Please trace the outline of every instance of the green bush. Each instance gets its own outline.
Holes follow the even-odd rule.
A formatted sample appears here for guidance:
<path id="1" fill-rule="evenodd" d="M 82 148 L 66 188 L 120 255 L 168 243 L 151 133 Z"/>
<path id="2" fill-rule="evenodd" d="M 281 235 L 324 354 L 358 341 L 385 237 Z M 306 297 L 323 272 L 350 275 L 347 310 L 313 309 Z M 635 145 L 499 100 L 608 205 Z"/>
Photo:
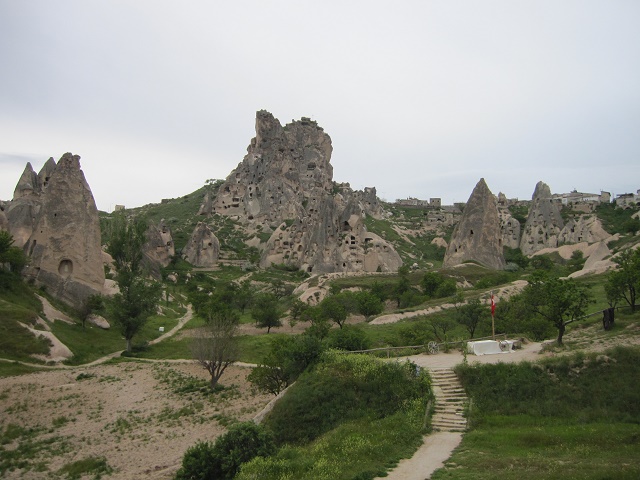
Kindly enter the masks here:
<path id="1" fill-rule="evenodd" d="M 214 479 L 225 480 L 234 478 L 242 464 L 258 456 L 266 457 L 275 453 L 275 445 L 271 436 L 260 426 L 252 422 L 243 422 L 231 426 L 228 432 L 216 440 L 215 444 L 208 442 L 200 442 L 188 449 L 183 458 L 182 465 L 176 475 L 176 480 L 207 480 Z"/>
<path id="2" fill-rule="evenodd" d="M 303 374 L 276 405 L 265 421 L 265 427 L 271 431 L 279 444 L 287 443 L 304 444 L 314 439 L 344 422 L 360 418 L 382 418 L 396 412 L 413 399 L 426 399 L 429 393 L 429 384 L 427 375 L 419 372 L 415 365 L 409 362 L 403 363 L 388 363 L 362 354 L 345 355 L 333 350 L 324 354 L 322 359 L 313 370 Z"/>
<path id="3" fill-rule="evenodd" d="M 595 353 L 587 355 L 580 353 L 571 356 L 549 359 L 539 364 L 523 363 L 474 366 L 458 365 L 456 371 L 469 395 L 473 398 L 476 413 L 481 417 L 485 415 L 528 415 L 559 418 L 567 420 L 576 419 L 582 422 L 602 421 L 607 422 L 618 421 L 640 423 L 640 392 L 635 382 L 628 382 L 630 378 L 640 378 L 640 349 L 636 347 L 617 347 L 602 354 Z"/>
<path id="4" fill-rule="evenodd" d="M 350 325 L 345 325 L 340 329 L 334 329 L 330 331 L 327 340 L 327 345 L 331 348 L 350 351 L 365 350 L 370 348 L 370 344 L 366 332 L 362 329 L 356 326 Z"/>

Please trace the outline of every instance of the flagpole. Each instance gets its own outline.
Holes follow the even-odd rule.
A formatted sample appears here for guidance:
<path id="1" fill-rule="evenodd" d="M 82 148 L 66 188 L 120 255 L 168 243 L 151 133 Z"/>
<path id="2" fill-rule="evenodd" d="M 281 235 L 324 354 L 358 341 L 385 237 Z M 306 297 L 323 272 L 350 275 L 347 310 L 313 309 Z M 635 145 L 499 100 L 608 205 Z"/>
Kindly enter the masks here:
<path id="1" fill-rule="evenodd" d="M 491 291 L 491 306 L 492 326 L 492 338 L 495 342 L 495 322 L 494 318 L 495 310 L 495 305 L 493 291 Z"/>

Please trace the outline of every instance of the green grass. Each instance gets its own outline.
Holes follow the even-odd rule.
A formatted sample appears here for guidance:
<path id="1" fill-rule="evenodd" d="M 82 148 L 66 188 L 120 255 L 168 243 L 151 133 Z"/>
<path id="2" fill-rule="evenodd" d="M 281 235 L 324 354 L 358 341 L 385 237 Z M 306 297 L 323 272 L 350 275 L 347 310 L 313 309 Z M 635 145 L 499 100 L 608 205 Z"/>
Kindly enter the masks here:
<path id="1" fill-rule="evenodd" d="M 17 362 L 8 362 L 0 361 L 0 378 L 22 375 L 42 371 L 46 369 L 42 369 L 21 364 Z"/>
<path id="2" fill-rule="evenodd" d="M 465 435 L 462 445 L 449 460 L 444 468 L 436 472 L 431 478 L 435 480 L 448 479 L 464 480 L 469 479 L 491 480 L 495 479 L 534 480 L 553 478 L 564 479 L 640 479 L 640 465 L 637 460 L 640 456 L 640 426 L 632 424 L 595 423 L 584 425 L 558 425 L 542 421 L 535 425 L 520 426 L 514 422 L 503 426 L 476 430 Z"/>
<path id="3" fill-rule="evenodd" d="M 303 374 L 288 391 L 265 420 L 264 427 L 273 434 L 281 449 L 276 455 L 266 459 L 258 457 L 242 467 L 239 478 L 371 479 L 383 474 L 402 458 L 410 457 L 421 442 L 425 407 L 431 395 L 428 379 L 423 375 L 417 375 L 413 365 L 383 362 L 364 355 L 347 355 L 328 353 L 314 369 Z"/>
<path id="4" fill-rule="evenodd" d="M 94 475 L 93 478 L 96 479 L 101 478 L 102 475 L 110 475 L 113 471 L 104 457 L 88 457 L 65 465 L 57 471 L 57 475 L 64 476 L 69 479 L 79 479 L 86 475 Z"/>
<path id="5" fill-rule="evenodd" d="M 458 366 L 456 370 L 473 402 L 470 417 L 471 430 L 444 468 L 433 474 L 432 479 L 489 479 L 498 478 L 517 479 L 552 478 L 573 479 L 640 478 L 640 393 L 636 382 L 640 375 L 640 347 L 618 347 L 602 353 L 587 354 L 580 352 L 573 355 L 547 359 L 536 364 L 527 363 L 506 365 Z"/>

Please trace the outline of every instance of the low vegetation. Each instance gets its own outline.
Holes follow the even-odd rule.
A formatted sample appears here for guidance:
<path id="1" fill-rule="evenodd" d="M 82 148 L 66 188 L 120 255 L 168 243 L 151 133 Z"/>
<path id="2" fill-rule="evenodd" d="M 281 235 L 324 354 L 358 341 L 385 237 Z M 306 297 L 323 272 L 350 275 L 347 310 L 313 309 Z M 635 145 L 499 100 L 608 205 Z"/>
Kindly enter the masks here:
<path id="1" fill-rule="evenodd" d="M 511 479 L 560 478 L 600 479 L 604 478 L 631 479 L 640 477 L 640 465 L 632 460 L 640 455 L 640 395 L 636 380 L 640 375 L 640 349 L 636 347 L 619 347 L 600 353 L 580 353 L 533 363 L 484 365 L 478 366 L 459 365 L 456 370 L 472 401 L 469 416 L 471 431 L 464 436 L 463 443 L 444 467 L 431 478 L 482 479 L 504 478 Z"/>

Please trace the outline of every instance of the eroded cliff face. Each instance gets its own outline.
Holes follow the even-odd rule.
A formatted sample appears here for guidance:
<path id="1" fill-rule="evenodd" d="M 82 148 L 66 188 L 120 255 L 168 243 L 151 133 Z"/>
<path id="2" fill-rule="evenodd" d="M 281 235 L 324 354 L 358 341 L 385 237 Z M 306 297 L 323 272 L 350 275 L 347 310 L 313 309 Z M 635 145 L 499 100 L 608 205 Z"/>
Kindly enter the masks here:
<path id="1" fill-rule="evenodd" d="M 263 110 L 256 113 L 256 137 L 252 139 L 244 159 L 225 181 L 212 204 L 212 212 L 234 217 L 250 230 L 271 233 L 260 262 L 263 267 L 276 263 L 292 264 L 309 272 L 394 271 L 401 265 L 400 257 L 386 241 L 366 231 L 364 220 L 367 210 L 372 215 L 381 214 L 381 209 L 373 188 L 355 193 L 347 184 L 333 185 L 333 169 L 330 161 L 332 150 L 331 139 L 317 123 L 306 118 L 282 126 L 271 114 Z"/>
<path id="2" fill-rule="evenodd" d="M 520 243 L 520 248 L 523 254 L 530 255 L 545 248 L 554 248 L 558 246 L 559 239 L 559 235 L 564 226 L 558 205 L 554 202 L 549 186 L 542 182 L 538 182 L 535 188 L 529 212 Z"/>
<path id="3" fill-rule="evenodd" d="M 46 287 L 51 294 L 77 308 L 89 295 L 101 292 L 104 284 L 104 274 L 98 213 L 93 196 L 80 167 L 79 156 L 65 153 L 56 165 L 52 158 L 45 165 L 35 180 L 36 186 L 30 190 L 24 181 L 31 169 L 29 164 L 16 189 L 15 200 L 11 202 L 8 218 L 11 233 L 17 232 L 24 249 L 30 258 L 25 274 Z M 27 235 L 26 242 L 21 240 Z"/>
<path id="4" fill-rule="evenodd" d="M 443 262 L 443 267 L 449 267 L 461 264 L 467 261 L 474 261 L 489 268 L 498 269 L 503 269 L 506 263 L 504 258 L 501 225 L 499 217 L 496 197 L 490 191 L 484 179 L 479 180 L 464 208 L 460 222 L 456 225 Z"/>

